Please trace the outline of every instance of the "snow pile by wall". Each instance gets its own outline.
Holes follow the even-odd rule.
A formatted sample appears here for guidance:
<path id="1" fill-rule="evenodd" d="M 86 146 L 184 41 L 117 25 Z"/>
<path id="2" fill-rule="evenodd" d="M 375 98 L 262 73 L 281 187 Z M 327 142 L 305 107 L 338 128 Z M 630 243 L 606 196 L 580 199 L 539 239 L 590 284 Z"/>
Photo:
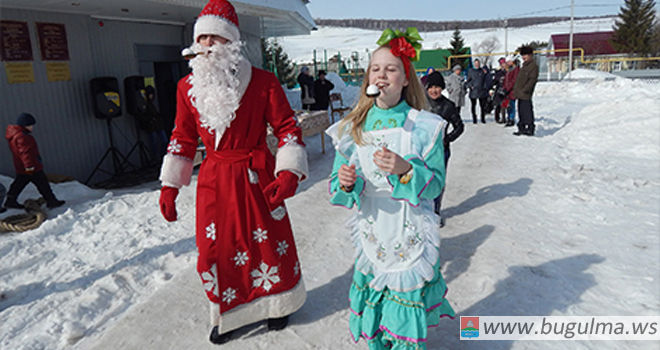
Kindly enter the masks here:
<path id="1" fill-rule="evenodd" d="M 587 80 L 592 79 L 609 80 L 626 79 L 616 75 L 606 72 L 599 71 L 579 68 L 572 71 L 571 74 L 571 79 Z M 564 81 L 568 79 L 568 74 L 563 77 Z"/>

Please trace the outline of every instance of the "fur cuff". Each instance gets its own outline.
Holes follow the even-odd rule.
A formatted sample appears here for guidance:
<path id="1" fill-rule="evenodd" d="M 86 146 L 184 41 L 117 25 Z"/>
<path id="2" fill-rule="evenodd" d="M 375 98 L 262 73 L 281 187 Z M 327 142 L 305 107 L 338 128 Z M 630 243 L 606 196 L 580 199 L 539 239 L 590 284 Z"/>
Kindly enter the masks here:
<path id="1" fill-rule="evenodd" d="M 193 161 L 187 158 L 170 154 L 164 156 L 159 179 L 160 179 L 164 185 L 180 188 L 190 184 L 193 168 Z"/>
<path id="2" fill-rule="evenodd" d="M 275 177 L 281 171 L 288 170 L 302 176 L 302 181 L 309 176 L 308 168 L 307 155 L 305 148 L 298 144 L 286 144 L 278 149 L 276 156 Z"/>

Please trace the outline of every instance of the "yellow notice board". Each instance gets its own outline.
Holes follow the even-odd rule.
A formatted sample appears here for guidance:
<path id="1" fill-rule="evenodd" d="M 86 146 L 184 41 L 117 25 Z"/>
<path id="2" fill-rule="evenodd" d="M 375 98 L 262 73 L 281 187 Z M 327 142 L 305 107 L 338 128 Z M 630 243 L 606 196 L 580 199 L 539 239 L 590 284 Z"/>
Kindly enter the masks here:
<path id="1" fill-rule="evenodd" d="M 47 77 L 49 82 L 62 81 L 70 81 L 71 79 L 70 75 L 70 71 L 68 62 L 45 62 Z"/>
<path id="2" fill-rule="evenodd" d="M 5 68 L 7 79 L 9 84 L 24 83 L 34 83 L 35 81 L 34 72 L 32 62 L 5 62 Z"/>

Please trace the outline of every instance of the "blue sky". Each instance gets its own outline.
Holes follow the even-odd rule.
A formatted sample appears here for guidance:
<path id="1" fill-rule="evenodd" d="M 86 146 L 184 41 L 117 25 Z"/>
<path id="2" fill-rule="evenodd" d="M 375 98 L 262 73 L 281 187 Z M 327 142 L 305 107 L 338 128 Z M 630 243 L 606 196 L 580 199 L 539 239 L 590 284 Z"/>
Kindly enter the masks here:
<path id="1" fill-rule="evenodd" d="M 533 0 L 515 1 L 477 0 L 311 0 L 308 6 L 313 18 L 363 18 L 436 20 L 440 21 L 449 20 L 462 20 L 493 19 L 509 17 L 534 16 L 570 16 L 570 7 L 558 9 L 557 7 L 570 6 L 570 0 Z M 575 0 L 575 16 L 592 16 L 612 14 L 618 13 L 619 7 L 625 2 L 622 0 Z M 656 12 L 660 12 L 660 3 L 656 0 Z M 495 6 L 499 3 L 508 5 L 506 6 Z"/>

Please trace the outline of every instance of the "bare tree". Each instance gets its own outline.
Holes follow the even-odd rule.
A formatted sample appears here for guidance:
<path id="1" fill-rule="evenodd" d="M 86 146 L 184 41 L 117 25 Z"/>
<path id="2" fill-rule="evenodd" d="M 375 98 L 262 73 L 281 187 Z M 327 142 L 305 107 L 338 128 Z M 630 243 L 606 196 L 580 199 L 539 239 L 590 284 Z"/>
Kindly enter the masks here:
<path id="1" fill-rule="evenodd" d="M 480 44 L 476 45 L 476 53 L 486 54 L 482 57 L 482 61 L 484 65 L 490 65 L 492 58 L 491 54 L 497 50 L 500 46 L 500 41 L 493 34 L 482 41 Z"/>

